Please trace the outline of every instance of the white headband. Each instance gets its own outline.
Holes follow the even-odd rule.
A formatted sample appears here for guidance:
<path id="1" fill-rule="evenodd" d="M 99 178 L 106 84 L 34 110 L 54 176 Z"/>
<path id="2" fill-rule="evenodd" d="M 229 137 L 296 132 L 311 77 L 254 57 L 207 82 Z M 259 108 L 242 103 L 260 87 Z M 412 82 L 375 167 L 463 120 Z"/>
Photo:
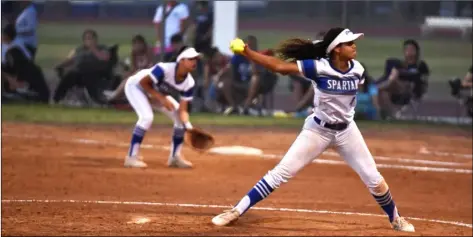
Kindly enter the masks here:
<path id="1" fill-rule="evenodd" d="M 182 59 L 190 59 L 195 58 L 200 56 L 200 52 L 199 54 L 195 49 L 195 48 L 190 47 L 192 48 L 187 48 L 187 49 L 180 53 L 176 60 L 176 62 L 178 62 Z"/>
<path id="2" fill-rule="evenodd" d="M 354 41 L 363 36 L 364 35 L 363 33 L 359 33 L 355 34 L 348 29 L 345 29 L 330 43 L 326 51 L 327 55 L 328 54 L 338 45 L 342 43 L 346 43 L 349 42 Z"/>

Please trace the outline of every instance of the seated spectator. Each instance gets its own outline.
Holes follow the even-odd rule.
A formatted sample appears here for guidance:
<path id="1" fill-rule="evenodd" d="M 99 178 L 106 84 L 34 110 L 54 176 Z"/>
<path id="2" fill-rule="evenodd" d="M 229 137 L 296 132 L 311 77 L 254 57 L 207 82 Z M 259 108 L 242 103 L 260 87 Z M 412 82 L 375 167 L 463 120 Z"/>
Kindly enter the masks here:
<path id="1" fill-rule="evenodd" d="M 296 105 L 293 111 L 295 112 L 294 117 L 307 117 L 309 113 L 308 112 L 308 108 L 313 104 L 312 100 L 313 100 L 314 91 L 311 82 L 303 77 L 295 75 L 289 75 L 290 81 L 290 91 L 292 91 L 292 95 L 294 100 L 296 101 Z M 292 112 L 291 110 L 287 112 Z"/>
<path id="2" fill-rule="evenodd" d="M 292 93 L 293 98 L 296 102 L 295 115 L 297 117 L 307 117 L 308 113 L 307 112 L 307 108 L 312 105 L 313 93 L 314 93 L 313 88 L 311 84 L 311 81 L 304 78 L 300 76 L 294 75 L 289 75 L 290 80 L 289 83 L 289 89 Z M 316 40 L 322 40 L 326 32 L 322 31 L 317 34 L 315 41 Z"/>
<path id="3" fill-rule="evenodd" d="M 385 115 L 392 116 L 394 111 L 394 106 L 403 106 L 409 104 L 412 99 L 417 103 L 427 91 L 429 71 L 427 64 L 420 58 L 420 48 L 418 43 L 414 40 L 406 40 L 403 45 L 404 47 L 404 60 L 394 59 L 392 58 L 387 60 L 385 64 L 385 74 L 378 80 L 377 85 L 379 89 L 381 107 Z"/>
<path id="4" fill-rule="evenodd" d="M 103 81 L 102 79 L 110 75 L 110 61 L 111 55 L 109 50 L 106 46 L 98 44 L 98 38 L 97 33 L 93 30 L 89 29 L 84 31 L 82 37 L 83 45 L 79 46 L 69 54 L 66 60 L 56 66 L 60 79 L 59 85 L 56 89 L 52 102 L 57 103 L 63 99 L 68 91 L 70 89 L 75 86 L 85 86 L 86 90 L 95 102 L 103 102 L 101 88 Z M 62 73 L 67 69 L 66 73 Z"/>
<path id="5" fill-rule="evenodd" d="M 470 117 L 473 117 L 473 79 L 472 81 L 473 66 L 471 66 L 466 74 L 463 79 L 463 80 L 459 78 L 456 78 L 449 80 L 449 84 L 451 88 L 451 92 L 452 96 L 461 100 L 464 100 L 464 103 L 467 109 L 467 113 L 468 113 Z"/>
<path id="6" fill-rule="evenodd" d="M 364 83 L 359 85 L 359 87 L 356 99 L 356 105 L 355 109 L 357 117 L 369 120 L 375 120 L 379 119 L 379 113 L 380 111 L 379 106 L 378 93 L 378 89 L 374 82 L 372 78 L 368 73 L 365 65 L 363 65 L 365 69 L 365 79 Z"/>
<path id="7" fill-rule="evenodd" d="M 204 70 L 203 81 L 204 79 L 203 89 L 205 92 L 204 98 L 205 102 L 205 109 L 216 112 L 217 103 L 216 105 L 217 100 L 218 84 L 221 78 L 229 77 L 230 75 L 229 70 L 230 66 L 229 62 L 230 62 L 231 57 L 222 53 L 215 47 L 214 47 L 204 53 L 205 58 L 204 65 Z"/>
<path id="8" fill-rule="evenodd" d="M 21 40 L 17 40 L 15 26 L 12 24 L 7 24 L 2 31 L 2 77 L 6 79 L 2 84 L 3 90 L 8 94 L 17 94 L 24 99 L 33 100 L 45 103 L 49 102 L 49 89 L 47 85 L 41 68 L 32 61 L 32 56 L 30 52 L 26 47 Z"/>
<path id="9" fill-rule="evenodd" d="M 142 35 L 135 35 L 132 40 L 132 49 L 130 57 L 131 61 L 130 66 L 124 73 L 123 78 L 124 78 L 116 89 L 112 91 L 110 90 L 106 90 L 103 92 L 107 100 L 111 101 L 115 100 L 124 95 L 124 87 L 128 78 L 129 77 L 138 71 L 142 69 L 148 68 L 153 66 L 155 62 L 154 57 L 153 48 L 149 47 L 145 39 Z"/>
<path id="10" fill-rule="evenodd" d="M 228 106 L 224 113 L 225 115 L 238 113 L 237 109 L 241 107 L 241 113 L 245 114 L 249 114 L 249 109 L 253 101 L 258 95 L 265 94 L 271 91 L 277 82 L 277 75 L 261 66 L 249 61 L 243 55 L 234 55 L 231 60 L 230 66 L 231 70 L 231 76 L 226 78 L 222 78 L 223 86 L 222 90 L 225 101 Z M 247 37 L 247 42 L 252 49 L 257 49 L 257 41 L 256 37 L 251 35 Z M 262 52 L 268 55 L 273 55 L 273 50 L 266 50 Z M 240 106 L 242 99 L 243 101 L 242 106 Z"/>

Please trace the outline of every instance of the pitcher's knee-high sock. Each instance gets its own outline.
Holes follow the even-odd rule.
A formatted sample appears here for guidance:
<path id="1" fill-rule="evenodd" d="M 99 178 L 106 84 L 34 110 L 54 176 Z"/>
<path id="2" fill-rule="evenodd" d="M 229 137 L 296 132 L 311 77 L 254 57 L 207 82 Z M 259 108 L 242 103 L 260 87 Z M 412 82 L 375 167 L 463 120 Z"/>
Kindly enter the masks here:
<path id="1" fill-rule="evenodd" d="M 395 218 L 399 216 L 399 214 L 397 208 L 392 197 L 389 188 L 386 193 L 383 195 L 379 196 L 372 194 L 377 202 L 385 212 L 388 216 L 391 223 L 394 219 Z"/>
<path id="2" fill-rule="evenodd" d="M 265 176 L 258 182 L 256 184 L 240 201 L 235 207 L 235 208 L 240 214 L 241 215 L 243 214 L 250 208 L 260 201 L 267 197 L 271 193 L 273 192 L 275 188 L 268 184 L 268 182 L 264 179 L 268 177 L 266 176 Z"/>
<path id="3" fill-rule="evenodd" d="M 136 125 L 133 131 L 133 134 L 131 139 L 130 146 L 128 154 L 129 157 L 134 157 L 138 156 L 140 146 L 143 140 L 146 130 Z"/>
<path id="4" fill-rule="evenodd" d="M 182 147 L 182 144 L 184 140 L 185 129 L 183 128 L 174 127 L 174 129 L 172 139 L 171 149 L 170 158 L 175 158 L 175 157 L 180 155 L 180 151 Z"/>

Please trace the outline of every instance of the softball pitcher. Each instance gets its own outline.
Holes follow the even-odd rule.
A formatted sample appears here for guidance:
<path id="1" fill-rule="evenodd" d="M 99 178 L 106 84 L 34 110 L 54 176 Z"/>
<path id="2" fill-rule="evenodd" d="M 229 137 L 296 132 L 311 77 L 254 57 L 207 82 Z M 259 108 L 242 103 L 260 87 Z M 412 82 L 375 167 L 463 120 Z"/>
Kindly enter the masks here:
<path id="1" fill-rule="evenodd" d="M 138 120 L 134 129 L 128 154 L 124 163 L 125 167 L 132 167 L 143 168 L 148 165 L 138 156 L 140 146 L 147 130 L 150 128 L 153 121 L 153 110 L 150 100 L 156 100 L 159 104 L 157 109 L 173 120 L 174 126 L 171 145 L 171 149 L 168 161 L 168 167 L 189 168 L 193 165 L 181 156 L 180 152 L 184 138 L 185 129 L 192 129 L 192 125 L 189 120 L 188 107 L 188 103 L 192 100 L 195 82 L 190 72 L 196 69 L 197 63 L 197 58 L 201 55 L 193 48 L 183 47 L 178 54 L 176 62 L 166 63 L 159 63 L 148 69 L 144 69 L 139 71 L 128 79 L 125 86 L 125 93 L 128 100 L 138 116 Z M 179 104 L 170 94 L 180 94 Z"/>
<path id="2" fill-rule="evenodd" d="M 211 222 L 218 226 L 224 226 L 236 220 L 250 208 L 257 203 L 265 198 L 282 184 L 286 182 L 304 167 L 311 162 L 332 144 L 348 164 L 359 176 L 388 217 L 393 229 L 400 231 L 414 232 L 414 226 L 408 222 L 405 218 L 401 217 L 393 200 L 387 184 L 377 169 L 375 162 L 356 124 L 353 120 L 358 85 L 364 83 L 364 67 L 355 59 L 357 53 L 354 41 L 362 37 L 362 33 L 354 34 L 349 29 L 337 28 L 332 28 L 325 35 L 322 41 L 315 42 L 301 39 L 290 39 L 282 43 L 277 50 L 281 59 L 264 55 L 252 50 L 240 39 L 236 39 L 231 42 L 231 48 L 234 53 L 242 54 L 251 60 L 269 69 L 282 74 L 293 74 L 302 76 L 311 81 L 314 89 L 314 109 L 312 114 L 307 117 L 302 130 L 279 164 L 265 175 L 237 204 L 234 208 L 214 217 Z"/>

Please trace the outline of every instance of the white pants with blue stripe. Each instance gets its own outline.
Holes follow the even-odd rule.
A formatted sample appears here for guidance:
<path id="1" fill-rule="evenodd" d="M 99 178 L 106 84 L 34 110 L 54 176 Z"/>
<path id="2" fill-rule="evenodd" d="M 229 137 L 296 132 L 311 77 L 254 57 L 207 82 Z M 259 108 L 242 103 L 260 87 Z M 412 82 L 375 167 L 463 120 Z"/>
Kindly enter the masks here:
<path id="1" fill-rule="evenodd" d="M 179 107 L 179 103 L 175 99 L 170 96 L 166 96 L 167 99 L 172 102 L 175 108 L 176 109 L 172 112 L 166 109 L 160 105 L 152 106 L 146 93 L 139 84 L 139 80 L 134 78 L 133 77 L 129 78 L 125 85 L 125 94 L 131 106 L 132 106 L 138 117 L 136 125 L 147 131 L 151 127 L 154 117 L 153 108 L 154 108 L 161 112 L 171 119 L 174 123 L 174 127 L 183 128 L 183 125 L 178 115 L 177 111 Z"/>
<path id="2" fill-rule="evenodd" d="M 377 169 L 375 162 L 355 122 L 351 122 L 345 130 L 341 131 L 332 130 L 321 126 L 314 121 L 313 115 L 310 115 L 305 121 L 303 129 L 278 165 L 268 173 L 265 177 L 270 186 L 277 188 L 282 183 L 295 176 L 300 170 L 319 156 L 332 144 L 344 160 L 358 175 L 371 192 L 374 193 L 376 188 L 383 180 L 383 178 Z"/>

